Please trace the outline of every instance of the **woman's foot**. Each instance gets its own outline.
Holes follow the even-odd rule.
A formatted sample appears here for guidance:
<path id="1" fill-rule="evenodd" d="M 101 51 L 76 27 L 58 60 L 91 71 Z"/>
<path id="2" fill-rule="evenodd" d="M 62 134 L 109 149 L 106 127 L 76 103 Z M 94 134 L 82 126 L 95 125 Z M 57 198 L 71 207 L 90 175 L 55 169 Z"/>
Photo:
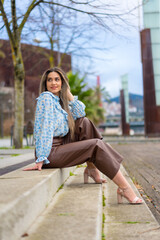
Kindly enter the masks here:
<path id="1" fill-rule="evenodd" d="M 127 187 L 123 189 L 120 188 L 120 186 L 117 190 L 117 197 L 118 203 L 123 203 L 123 197 L 127 199 L 130 204 L 142 204 L 143 202 L 143 200 L 137 197 L 134 192 L 130 186 Z"/>
<path id="2" fill-rule="evenodd" d="M 107 180 L 102 178 L 101 179 L 100 174 L 97 168 L 92 168 L 86 167 L 84 173 L 84 183 L 88 183 L 88 177 L 91 177 L 95 182 L 96 183 L 100 183 L 100 184 L 108 182 L 106 181 Z"/>

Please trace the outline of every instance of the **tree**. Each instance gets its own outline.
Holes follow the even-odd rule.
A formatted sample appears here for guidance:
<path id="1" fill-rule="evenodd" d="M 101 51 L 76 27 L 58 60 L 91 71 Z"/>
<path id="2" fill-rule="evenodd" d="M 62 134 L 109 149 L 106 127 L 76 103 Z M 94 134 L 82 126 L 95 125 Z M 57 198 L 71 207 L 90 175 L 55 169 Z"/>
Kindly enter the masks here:
<path id="1" fill-rule="evenodd" d="M 5 55 L 3 51 L 1 49 L 0 51 L 0 58 L 5 58 Z M 3 44 L 0 44 L 0 49 L 2 45 Z"/>
<path id="2" fill-rule="evenodd" d="M 79 12 L 74 11 L 74 12 L 67 8 L 63 8 L 60 6 L 56 6 L 50 3 L 47 8 L 42 7 L 44 6 L 39 5 L 37 15 L 32 17 L 30 21 L 28 32 L 31 33 L 25 35 L 33 35 L 34 42 L 38 45 L 39 51 L 47 57 L 50 63 L 50 67 L 54 67 L 55 65 L 60 67 L 64 58 L 66 54 L 71 54 L 73 58 L 73 56 L 81 56 L 81 59 L 88 58 L 92 58 L 87 49 L 88 47 L 91 51 L 91 42 L 95 42 L 99 32 L 99 30 L 91 20 L 79 17 Z M 93 48 L 103 52 L 109 48 L 105 49 L 103 45 L 98 47 L 94 46 Z M 47 54 L 42 47 L 46 47 L 50 49 L 50 50 Z M 54 51 L 57 51 L 57 55 L 54 54 Z M 34 22 L 36 22 L 36 27 L 34 23 Z M 23 36 L 26 38 L 28 36 Z"/>
<path id="3" fill-rule="evenodd" d="M 111 30 L 107 23 L 106 19 L 112 18 L 113 20 L 118 18 L 122 20 L 122 14 L 113 13 L 109 13 L 106 9 L 110 9 L 112 5 L 107 4 L 100 1 L 91 0 L 75 1 L 71 0 L 67 1 L 64 0 L 62 4 L 59 0 L 52 1 L 38 0 L 24 1 L 22 7 L 21 2 L 15 0 L 11 0 L 10 2 L 4 0 L 0 0 L 0 17 L 3 21 L 3 25 L 0 28 L 1 31 L 5 26 L 9 39 L 12 53 L 12 57 L 14 69 L 14 77 L 15 99 L 15 112 L 14 135 L 14 142 L 15 148 L 21 148 L 22 146 L 23 135 L 24 113 L 24 80 L 25 74 L 23 61 L 21 49 L 21 41 L 22 31 L 25 31 L 25 27 L 29 17 L 33 11 L 38 7 L 36 6 L 42 5 L 45 7 L 51 4 L 59 6 L 63 9 L 65 8 L 75 11 L 84 16 L 88 16 L 92 21 L 105 29 Z"/>
<path id="4" fill-rule="evenodd" d="M 67 75 L 69 79 L 69 82 L 72 94 L 78 96 L 78 99 L 84 103 L 86 107 L 85 112 L 86 110 L 86 116 L 91 120 L 97 125 L 105 120 L 105 118 L 104 114 L 105 110 L 103 108 L 100 104 L 100 100 L 99 97 L 98 92 L 101 91 L 99 87 L 89 88 L 85 82 L 85 76 L 81 78 L 80 79 L 79 74 L 78 72 L 74 74 L 71 72 L 70 71 Z"/>

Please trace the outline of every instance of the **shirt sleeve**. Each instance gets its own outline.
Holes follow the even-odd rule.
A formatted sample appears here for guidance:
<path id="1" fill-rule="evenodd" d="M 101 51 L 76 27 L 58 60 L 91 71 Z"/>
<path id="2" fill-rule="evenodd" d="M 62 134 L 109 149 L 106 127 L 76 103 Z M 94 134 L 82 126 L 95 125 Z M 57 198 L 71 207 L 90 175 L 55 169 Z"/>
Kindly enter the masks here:
<path id="1" fill-rule="evenodd" d="M 46 158 L 48 157 L 51 150 L 53 138 L 54 129 L 54 125 L 53 123 L 54 119 L 53 114 L 54 106 L 52 98 L 50 95 L 45 94 L 44 96 L 39 99 L 38 99 L 36 111 L 35 120 L 34 133 L 36 149 L 36 154 L 37 158 L 36 163 L 43 161 L 44 161 L 44 164 L 46 164 L 50 163 L 48 159 Z"/>
<path id="2" fill-rule="evenodd" d="M 86 115 L 85 112 L 85 105 L 80 101 L 79 101 L 77 96 L 74 96 L 74 97 L 73 101 L 71 101 L 69 102 L 70 110 L 74 119 L 76 120 L 77 118 L 84 117 Z"/>

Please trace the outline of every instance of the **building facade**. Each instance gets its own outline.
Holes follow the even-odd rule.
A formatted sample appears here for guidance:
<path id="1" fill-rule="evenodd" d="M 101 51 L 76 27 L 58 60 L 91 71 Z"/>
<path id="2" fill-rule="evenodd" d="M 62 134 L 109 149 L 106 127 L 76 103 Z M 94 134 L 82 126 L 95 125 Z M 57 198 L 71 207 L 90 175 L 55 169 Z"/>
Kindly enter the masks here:
<path id="1" fill-rule="evenodd" d="M 49 57 L 50 51 L 48 49 L 31 45 L 26 44 L 22 44 L 22 54 L 24 63 L 25 73 L 25 89 L 24 98 L 25 110 L 25 114 L 24 118 L 26 123 L 29 121 L 34 121 L 34 115 L 36 103 L 36 98 L 38 97 L 39 89 L 39 85 L 41 77 L 44 71 L 50 67 L 49 60 L 48 55 Z M 0 128 L 0 132 L 5 135 L 9 135 L 11 126 L 14 122 L 14 91 L 14 78 L 13 65 L 10 45 L 9 41 L 5 40 L 0 40 L 0 50 L 3 54 L 0 57 L 0 106 L 1 104 L 0 113 L 0 117 L 1 121 Z M 61 68 L 66 72 L 71 71 L 71 56 L 67 54 L 64 54 L 62 63 Z M 59 65 L 58 64 L 58 55 L 62 55 L 63 53 L 54 52 L 54 58 L 55 66 Z M 12 105 L 12 109 L 8 106 Z M 9 91 L 13 93 L 11 95 Z"/>

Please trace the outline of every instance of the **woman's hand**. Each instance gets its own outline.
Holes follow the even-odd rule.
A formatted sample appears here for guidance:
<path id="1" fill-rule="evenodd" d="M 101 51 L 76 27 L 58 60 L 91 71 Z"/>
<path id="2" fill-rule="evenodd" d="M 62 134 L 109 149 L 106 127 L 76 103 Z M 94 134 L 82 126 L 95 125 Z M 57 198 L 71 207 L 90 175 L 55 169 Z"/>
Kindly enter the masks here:
<path id="1" fill-rule="evenodd" d="M 68 87 L 67 93 L 68 99 L 69 101 L 73 101 L 74 97 L 71 92 L 69 88 Z"/>
<path id="2" fill-rule="evenodd" d="M 36 163 L 34 167 L 24 169 L 23 171 L 26 171 L 37 170 L 41 171 L 43 164 L 43 160 L 42 162 Z"/>

